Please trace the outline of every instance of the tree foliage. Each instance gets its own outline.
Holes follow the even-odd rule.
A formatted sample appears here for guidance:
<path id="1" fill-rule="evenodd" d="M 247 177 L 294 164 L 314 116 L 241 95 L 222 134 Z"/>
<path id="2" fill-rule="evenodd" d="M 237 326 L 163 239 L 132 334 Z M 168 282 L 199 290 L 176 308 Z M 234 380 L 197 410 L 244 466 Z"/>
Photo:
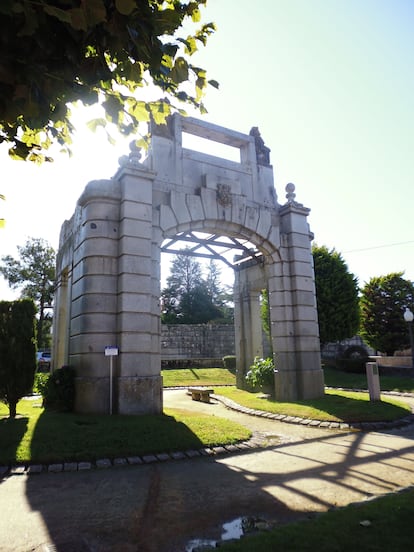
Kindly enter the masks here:
<path id="1" fill-rule="evenodd" d="M 21 288 L 21 297 L 33 299 L 38 308 L 39 316 L 37 330 L 38 348 L 49 347 L 48 339 L 48 335 L 45 330 L 50 327 L 50 320 L 46 313 L 51 306 L 54 292 L 55 270 L 55 250 L 49 245 L 47 241 L 40 238 L 29 238 L 24 245 L 18 247 L 19 257 L 20 258 L 16 259 L 9 255 L 1 257 L 0 273 L 8 282 L 10 287 L 14 289 Z"/>
<path id="2" fill-rule="evenodd" d="M 369 345 L 375 349 L 388 355 L 392 355 L 396 350 L 405 348 L 409 346 L 409 337 L 407 325 L 403 317 L 405 306 L 413 310 L 414 302 L 414 287 L 413 283 L 403 278 L 403 273 L 391 273 L 387 275 L 373 278 L 362 288 L 361 307 L 361 319 L 362 335 Z"/>
<path id="3" fill-rule="evenodd" d="M 190 63 L 189 59 L 214 31 L 214 23 L 201 24 L 200 8 L 208 0 L 192 0 L 185 2 L 177 0 L 0 0 L 0 142 L 10 143 L 9 154 L 14 158 L 35 161 L 52 160 L 45 154 L 52 143 L 56 143 L 69 152 L 74 127 L 71 122 L 71 104 L 80 101 L 87 106 L 101 102 L 106 117 L 91 122 L 90 127 L 104 126 L 113 122 L 124 135 L 137 131 L 139 122 L 153 120 L 159 124 L 164 123 L 167 116 L 182 103 L 190 105 L 205 111 L 202 100 L 207 84 L 218 86 L 217 81 L 207 80 L 206 71 Z M 140 96 L 143 86 L 155 85 L 156 98 L 146 102 Z M 190 20 L 198 26 L 192 34 L 181 36 L 177 32 Z"/>
<path id="4" fill-rule="evenodd" d="M 171 264 L 170 275 L 167 279 L 167 285 L 162 292 L 162 300 L 163 308 L 162 319 L 163 323 L 174 324 L 178 323 L 187 324 L 199 324 L 225 318 L 228 314 L 224 300 L 225 294 L 219 284 L 218 278 L 219 270 L 210 264 L 206 280 L 203 278 L 201 264 L 184 250 L 174 257 Z"/>
<path id="5" fill-rule="evenodd" d="M 357 333 L 359 326 L 359 313 L 358 282 L 354 275 L 350 273 L 347 266 L 340 253 L 333 249 L 329 251 L 327 247 L 314 245 L 312 249 L 314 264 L 316 295 L 320 337 L 322 344 L 341 340 L 352 337 Z"/>
<path id="6" fill-rule="evenodd" d="M 35 315 L 36 309 L 32 300 L 26 299 L 18 301 L 10 302 L 4 301 L 0 303 L 0 399 L 8 405 L 10 418 L 14 418 L 16 414 L 16 405 L 21 398 L 32 390 L 36 365 Z"/>

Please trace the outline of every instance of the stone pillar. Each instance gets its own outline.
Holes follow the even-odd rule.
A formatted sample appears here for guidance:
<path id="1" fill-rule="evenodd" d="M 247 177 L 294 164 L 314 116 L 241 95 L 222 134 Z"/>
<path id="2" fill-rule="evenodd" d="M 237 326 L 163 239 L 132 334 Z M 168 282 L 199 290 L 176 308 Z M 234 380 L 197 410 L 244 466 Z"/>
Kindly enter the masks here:
<path id="1" fill-rule="evenodd" d="M 155 244 L 153 238 L 153 219 L 152 198 L 154 173 L 141 164 L 127 165 L 118 173 L 121 189 L 120 220 L 118 254 L 118 295 L 117 299 L 118 319 L 118 341 L 119 353 L 117 379 L 118 413 L 123 414 L 161 413 L 162 409 L 162 383 L 160 373 L 161 362 L 159 341 L 160 331 L 159 286 L 159 244 Z"/>
<path id="2" fill-rule="evenodd" d="M 323 372 L 321 368 L 320 349 L 312 253 L 310 244 L 312 238 L 307 221 L 309 210 L 294 200 L 294 187 L 292 183 L 286 186 L 288 202 L 280 210 L 281 242 L 281 252 L 282 263 L 275 263 L 269 267 L 269 298 L 272 340 L 276 369 L 276 399 L 284 401 L 315 398 L 324 395 Z"/>
<path id="3" fill-rule="evenodd" d="M 87 413 L 107 413 L 109 409 L 109 365 L 104 353 L 106 345 L 116 345 L 117 339 L 116 317 L 117 309 L 117 275 L 118 253 L 119 211 L 119 184 L 115 179 L 89 182 L 79 200 L 75 215 L 77 224 L 73 237 L 73 262 L 71 296 L 69 351 L 69 364 L 77 370 L 75 411 Z"/>
<path id="4" fill-rule="evenodd" d="M 235 331 L 235 344 L 237 364 L 237 374 L 236 383 L 238 388 L 245 388 L 245 376 L 253 363 L 255 358 L 263 356 L 262 324 L 261 319 L 260 298 L 261 288 L 257 289 L 253 282 L 252 277 L 254 273 L 255 266 L 251 266 L 235 271 L 234 301 Z"/>

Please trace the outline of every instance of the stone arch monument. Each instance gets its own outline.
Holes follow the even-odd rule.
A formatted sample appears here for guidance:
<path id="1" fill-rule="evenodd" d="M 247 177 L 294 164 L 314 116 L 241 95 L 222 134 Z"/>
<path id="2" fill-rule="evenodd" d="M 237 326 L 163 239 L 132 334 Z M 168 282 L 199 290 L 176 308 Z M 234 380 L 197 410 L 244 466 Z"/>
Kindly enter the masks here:
<path id="1" fill-rule="evenodd" d="M 132 146 L 130 155 L 120 159 L 120 167 L 112 179 L 89 182 L 79 199 L 73 217 L 62 225 L 57 264 L 58 281 L 56 294 L 53 340 L 54 368 L 69 364 L 76 369 L 76 411 L 88 413 L 106 413 L 111 395 L 114 411 L 124 414 L 158 413 L 162 411 L 162 390 L 160 342 L 160 253 L 178 239 L 199 242 L 199 246 L 216 255 L 223 236 L 238 252 L 234 262 L 235 276 L 234 299 L 237 367 L 239 385 L 256 355 L 262 355 L 261 325 L 259 297 L 262 289 L 268 288 L 271 323 L 271 342 L 277 369 L 275 376 L 276 398 L 286 401 L 321 396 L 325 390 L 321 367 L 310 230 L 307 221 L 309 210 L 295 200 L 294 185 L 288 184 L 285 204 L 280 205 L 277 200 L 268 150 L 256 127 L 247 135 L 195 119 L 174 115 L 165 126 L 153 126 L 148 157 L 141 161 L 141 152 Z M 184 133 L 234 147 L 239 154 L 237 162 L 184 148 L 182 141 Z M 106 346 L 116 346 L 120 354 L 115 358 L 111 392 L 109 364 L 104 352 Z"/>

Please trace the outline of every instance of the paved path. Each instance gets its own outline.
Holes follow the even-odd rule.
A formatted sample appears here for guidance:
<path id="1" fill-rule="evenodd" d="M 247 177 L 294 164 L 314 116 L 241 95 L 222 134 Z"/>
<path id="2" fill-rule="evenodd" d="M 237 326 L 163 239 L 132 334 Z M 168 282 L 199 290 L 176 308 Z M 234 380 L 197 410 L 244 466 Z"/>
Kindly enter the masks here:
<path id="1" fill-rule="evenodd" d="M 184 552 L 188 542 L 195 538 L 221 539 L 221 525 L 240 516 L 251 515 L 282 522 L 393 491 L 414 484 L 414 425 L 396 430 L 365 433 L 309 428 L 246 415 L 228 410 L 218 403 L 206 404 L 191 401 L 184 391 L 169 391 L 164 393 L 165 407 L 197 409 L 215 416 L 227 417 L 245 425 L 269 442 L 268 448 L 214 458 L 205 457 L 147 465 L 122 467 L 84 472 L 10 476 L 0 482 L 0 552 Z M 414 399 L 406 399 L 414 405 Z"/>

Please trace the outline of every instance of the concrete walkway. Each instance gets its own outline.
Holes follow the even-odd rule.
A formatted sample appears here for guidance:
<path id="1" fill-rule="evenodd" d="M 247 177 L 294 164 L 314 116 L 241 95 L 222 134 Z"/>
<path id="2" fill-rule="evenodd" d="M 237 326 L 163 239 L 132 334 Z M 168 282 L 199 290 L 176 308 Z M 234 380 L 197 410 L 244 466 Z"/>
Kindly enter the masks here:
<path id="1" fill-rule="evenodd" d="M 414 484 L 414 424 L 397 429 L 368 432 L 336 430 L 289 424 L 228 410 L 220 403 L 205 404 L 192 401 L 183 390 L 164 392 L 164 407 L 191 409 L 234 420 L 250 428 L 266 447 L 214 457 L 206 457 L 90 471 L 11 475 L 0 483 L 0 552 L 91 552 L 182 552 L 189 549 L 191 539 L 221 539 L 222 524 L 242 516 L 257 516 L 280 523 L 404 488 Z M 414 398 L 403 398 L 413 406 Z"/>

